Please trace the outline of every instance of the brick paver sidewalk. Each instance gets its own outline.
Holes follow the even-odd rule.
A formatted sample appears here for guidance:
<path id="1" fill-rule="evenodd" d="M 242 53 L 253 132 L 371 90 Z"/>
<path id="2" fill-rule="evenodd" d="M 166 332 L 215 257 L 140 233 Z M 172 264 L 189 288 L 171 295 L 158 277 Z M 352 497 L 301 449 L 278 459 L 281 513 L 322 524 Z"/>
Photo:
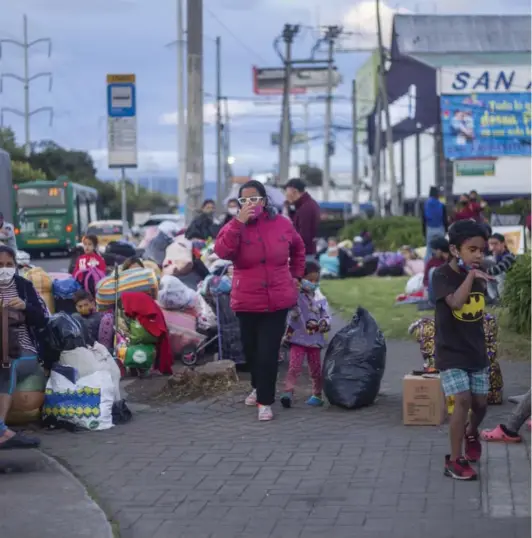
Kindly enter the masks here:
<path id="1" fill-rule="evenodd" d="M 387 370 L 378 403 L 370 408 L 351 412 L 332 408 L 306 409 L 303 394 L 292 410 L 276 409 L 276 419 L 270 423 L 257 423 L 255 410 L 244 407 L 243 402 L 222 398 L 215 401 L 171 405 L 162 409 L 150 409 L 136 415 L 132 423 L 107 432 L 75 434 L 56 432 L 44 435 L 44 450 L 63 459 L 95 492 L 112 518 L 120 524 L 122 538 L 310 538 L 314 536 L 337 538 L 453 538 L 457 536 L 480 538 L 499 536 L 519 538 L 530 536 L 530 464 L 527 444 L 513 446 L 489 445 L 479 465 L 481 480 L 471 483 L 457 483 L 443 476 L 443 460 L 448 444 L 446 427 L 403 427 L 401 420 L 401 380 L 404 373 L 420 365 L 418 346 L 408 343 L 389 343 Z M 524 392 L 528 388 L 530 365 L 503 364 L 507 395 Z M 493 425 L 513 409 L 509 403 L 501 407 L 490 407 L 486 425 Z"/>

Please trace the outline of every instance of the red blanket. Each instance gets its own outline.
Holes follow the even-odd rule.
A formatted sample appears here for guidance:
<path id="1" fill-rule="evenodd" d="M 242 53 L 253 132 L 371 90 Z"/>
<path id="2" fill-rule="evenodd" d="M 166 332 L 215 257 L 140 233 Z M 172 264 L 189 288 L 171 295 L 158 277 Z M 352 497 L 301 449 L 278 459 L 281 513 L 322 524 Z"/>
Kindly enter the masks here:
<path id="1" fill-rule="evenodd" d="M 135 319 L 153 336 L 158 337 L 157 352 L 157 360 L 154 368 L 164 374 L 172 374 L 173 355 L 171 349 L 168 331 L 163 313 L 161 309 L 154 300 L 145 293 L 137 292 L 125 292 L 121 294 L 121 299 L 124 312 L 128 317 Z"/>

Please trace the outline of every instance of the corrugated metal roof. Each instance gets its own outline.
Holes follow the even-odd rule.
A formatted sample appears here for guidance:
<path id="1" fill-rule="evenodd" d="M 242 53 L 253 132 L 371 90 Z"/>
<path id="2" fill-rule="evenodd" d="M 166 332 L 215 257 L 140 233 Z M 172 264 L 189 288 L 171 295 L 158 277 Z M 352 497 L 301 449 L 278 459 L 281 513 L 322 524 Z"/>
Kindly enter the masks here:
<path id="1" fill-rule="evenodd" d="M 525 52 L 519 53 L 484 53 L 470 54 L 466 53 L 458 54 L 455 53 L 451 54 L 413 54 L 411 57 L 425 64 L 437 69 L 442 67 L 453 66 L 513 66 L 530 65 L 532 60 L 532 56 L 530 52 Z"/>
<path id="2" fill-rule="evenodd" d="M 394 38 L 399 54 L 413 56 L 417 54 L 488 53 L 502 53 L 525 52 L 531 51 L 531 17 L 526 15 L 407 15 L 397 14 L 394 18 Z"/>

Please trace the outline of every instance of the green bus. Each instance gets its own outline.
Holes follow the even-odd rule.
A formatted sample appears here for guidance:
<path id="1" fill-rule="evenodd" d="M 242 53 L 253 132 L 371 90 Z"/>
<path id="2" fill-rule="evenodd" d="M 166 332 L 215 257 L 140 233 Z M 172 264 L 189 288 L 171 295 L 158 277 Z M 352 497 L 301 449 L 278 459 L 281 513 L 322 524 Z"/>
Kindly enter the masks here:
<path id="1" fill-rule="evenodd" d="M 88 226 L 91 221 L 97 220 L 98 193 L 96 189 L 70 182 L 65 178 L 61 177 L 54 181 L 41 180 L 18 184 L 14 186 L 14 223 L 18 249 L 30 252 L 39 252 L 44 254 L 54 252 L 70 252 L 80 241 Z"/>

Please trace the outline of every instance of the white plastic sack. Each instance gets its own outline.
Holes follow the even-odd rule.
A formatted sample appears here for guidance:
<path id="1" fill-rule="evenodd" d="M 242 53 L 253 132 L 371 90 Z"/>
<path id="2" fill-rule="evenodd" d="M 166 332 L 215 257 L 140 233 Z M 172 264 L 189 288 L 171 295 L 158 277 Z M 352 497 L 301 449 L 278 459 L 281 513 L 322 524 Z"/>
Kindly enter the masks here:
<path id="1" fill-rule="evenodd" d="M 176 237 L 178 233 L 182 230 L 182 226 L 175 222 L 167 220 L 162 222 L 158 227 L 158 230 L 166 235 L 171 238 Z"/>
<path id="2" fill-rule="evenodd" d="M 105 430 L 113 427 L 112 413 L 114 389 L 111 375 L 106 371 L 100 371 L 91 375 L 79 378 L 76 384 L 71 382 L 61 374 L 52 370 L 51 375 L 47 383 L 43 408 L 43 418 L 54 417 L 88 430 Z"/>
<path id="3" fill-rule="evenodd" d="M 59 363 L 64 366 L 69 366 L 75 369 L 79 378 L 89 376 L 102 370 L 100 363 L 91 349 L 84 347 L 79 347 L 72 350 L 65 350 L 60 353 Z"/>
<path id="4" fill-rule="evenodd" d="M 193 261 L 192 250 L 192 243 L 183 236 L 178 236 L 166 249 L 165 257 L 163 263 L 163 269 L 169 268 L 172 271 L 176 269 L 180 271 L 184 270 L 188 265 L 192 268 Z"/>
<path id="5" fill-rule="evenodd" d="M 405 293 L 408 295 L 419 291 L 423 289 L 424 287 L 423 283 L 424 275 L 423 273 L 418 273 L 410 278 L 407 282 L 405 289 Z"/>
<path id="6" fill-rule="evenodd" d="M 109 372 L 113 381 L 114 391 L 114 401 L 116 402 L 121 401 L 120 386 L 121 373 L 119 368 L 112 356 L 109 352 L 107 348 L 97 341 L 96 341 L 91 349 L 94 355 L 99 362 L 101 369 Z"/>
<path id="7" fill-rule="evenodd" d="M 158 296 L 158 302 L 164 309 L 171 310 L 183 310 L 195 306 L 198 294 L 187 286 L 176 277 L 168 275 L 164 275 L 161 279 Z"/>
<path id="8" fill-rule="evenodd" d="M 206 331 L 213 328 L 217 326 L 217 319 L 215 314 L 212 309 L 207 303 L 203 297 L 199 293 L 197 296 L 195 309 L 196 313 L 196 317 L 198 329 Z"/>

